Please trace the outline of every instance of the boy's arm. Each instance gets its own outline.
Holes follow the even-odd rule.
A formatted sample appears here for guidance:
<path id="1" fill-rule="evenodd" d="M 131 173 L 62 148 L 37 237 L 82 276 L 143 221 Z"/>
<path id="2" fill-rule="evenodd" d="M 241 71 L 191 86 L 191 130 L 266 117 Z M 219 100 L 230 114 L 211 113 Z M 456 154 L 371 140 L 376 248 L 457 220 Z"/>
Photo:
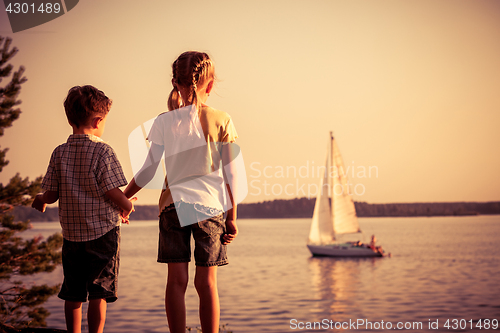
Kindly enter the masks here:
<path id="1" fill-rule="evenodd" d="M 129 200 L 119 188 L 115 188 L 105 192 L 106 196 L 122 210 L 122 215 L 123 222 L 128 223 L 128 218 L 130 213 L 134 211 L 134 207 L 133 203 L 138 199 L 135 197 Z"/>
<path id="2" fill-rule="evenodd" d="M 32 207 L 36 209 L 41 212 L 44 212 L 47 204 L 51 204 L 55 202 L 59 199 L 59 195 L 58 191 L 47 191 L 43 193 L 41 193 L 36 195 L 34 200 L 32 203 Z"/>

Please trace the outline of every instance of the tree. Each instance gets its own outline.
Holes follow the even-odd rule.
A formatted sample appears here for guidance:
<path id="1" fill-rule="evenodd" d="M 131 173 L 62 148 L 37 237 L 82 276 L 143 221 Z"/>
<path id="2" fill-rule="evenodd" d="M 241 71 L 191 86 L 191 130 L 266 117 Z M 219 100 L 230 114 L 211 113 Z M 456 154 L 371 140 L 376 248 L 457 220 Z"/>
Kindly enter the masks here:
<path id="1" fill-rule="evenodd" d="M 37 285 L 28 288 L 19 280 L 21 276 L 53 271 L 61 261 L 61 254 L 59 250 L 62 245 L 62 235 L 56 234 L 44 241 L 40 236 L 32 239 L 24 239 L 17 234 L 31 227 L 29 221 L 15 221 L 12 212 L 14 207 L 22 205 L 30 205 L 35 195 L 39 192 L 42 178 L 38 177 L 33 182 L 16 174 L 6 186 L 0 183 L 0 327 L 0 331 L 5 331 L 9 328 L 35 327 L 46 326 L 45 318 L 50 314 L 42 305 L 49 297 L 57 292 L 59 286 Z M 19 116 L 21 112 L 18 106 L 21 102 L 18 98 L 22 84 L 27 80 L 23 75 L 25 68 L 21 66 L 12 76 L 10 80 L 4 87 L 0 86 L 0 136 L 4 135 L 4 129 L 10 127 Z M 12 39 L 0 37 L 0 82 L 11 75 L 13 67 L 9 62 L 19 50 L 15 47 L 11 48 Z M 7 149 L 2 149 L 0 153 L 0 173 L 8 163 L 6 156 Z"/>

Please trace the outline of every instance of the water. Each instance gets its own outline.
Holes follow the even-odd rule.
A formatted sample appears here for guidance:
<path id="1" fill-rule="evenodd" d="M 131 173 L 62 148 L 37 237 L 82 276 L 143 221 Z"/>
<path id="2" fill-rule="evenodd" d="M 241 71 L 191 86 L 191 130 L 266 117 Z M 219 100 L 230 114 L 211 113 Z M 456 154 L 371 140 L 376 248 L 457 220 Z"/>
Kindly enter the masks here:
<path id="1" fill-rule="evenodd" d="M 240 234 L 237 239 L 229 248 L 230 265 L 219 268 L 219 289 L 221 305 L 221 324 L 228 324 L 228 329 L 234 332 L 348 331 L 352 330 L 386 332 L 396 329 L 398 324 L 412 331 L 429 331 L 429 322 L 440 331 L 460 332 L 480 329 L 476 325 L 485 323 L 485 319 L 500 319 L 500 216 L 472 217 L 396 218 L 360 218 L 360 225 L 367 243 L 372 234 L 376 234 L 379 244 L 392 254 L 392 258 L 347 259 L 313 258 L 305 245 L 310 223 L 310 219 L 281 219 L 239 220 Z M 122 247 L 118 302 L 108 305 L 106 332 L 168 332 L 164 310 L 164 294 L 166 265 L 156 263 L 157 241 L 157 221 L 144 221 L 122 226 Z M 187 325 L 193 327 L 198 327 L 198 300 L 193 284 L 194 264 L 190 266 L 191 275 L 187 296 Z M 45 304 L 52 314 L 48 319 L 48 326 L 64 329 L 63 302 L 54 296 Z M 58 223 L 36 223 L 30 233 L 48 235 L 60 229 Z M 62 281 L 61 268 L 37 280 Z M 448 319 L 450 327 L 444 327 Z"/>

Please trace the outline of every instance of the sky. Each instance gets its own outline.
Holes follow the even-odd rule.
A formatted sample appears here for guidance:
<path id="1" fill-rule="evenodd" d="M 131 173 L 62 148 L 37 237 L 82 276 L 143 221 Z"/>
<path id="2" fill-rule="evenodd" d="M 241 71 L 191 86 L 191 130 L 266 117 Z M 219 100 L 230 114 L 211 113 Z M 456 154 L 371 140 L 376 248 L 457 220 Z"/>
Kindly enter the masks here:
<path id="1" fill-rule="evenodd" d="M 75 85 L 93 84 L 113 100 L 103 137 L 116 151 L 128 180 L 133 177 L 128 147 L 128 136 L 138 126 L 166 110 L 166 103 L 171 87 L 171 63 L 185 50 L 205 51 L 213 58 L 218 82 L 207 104 L 230 114 L 238 131 L 248 182 L 247 202 L 315 196 L 320 179 L 318 169 L 325 161 L 329 132 L 333 132 L 347 168 L 354 200 L 372 203 L 473 201 L 500 201 L 500 130 L 500 1 L 429 0 L 261 1 L 180 1 L 152 0 L 141 2 L 126 0 L 79 1 L 75 8 L 55 20 L 21 32 L 12 33 L 4 5 L 0 2 L 0 35 L 10 37 L 19 51 L 10 63 L 25 66 L 27 80 L 20 93 L 22 115 L 0 140 L 0 146 L 10 148 L 6 158 L 11 162 L 0 175 L 0 182 L 5 183 L 18 172 L 24 177 L 34 178 L 45 173 L 52 150 L 71 134 L 62 104 L 69 88 Z M 142 190 L 137 204 L 157 204 L 159 190 Z"/>

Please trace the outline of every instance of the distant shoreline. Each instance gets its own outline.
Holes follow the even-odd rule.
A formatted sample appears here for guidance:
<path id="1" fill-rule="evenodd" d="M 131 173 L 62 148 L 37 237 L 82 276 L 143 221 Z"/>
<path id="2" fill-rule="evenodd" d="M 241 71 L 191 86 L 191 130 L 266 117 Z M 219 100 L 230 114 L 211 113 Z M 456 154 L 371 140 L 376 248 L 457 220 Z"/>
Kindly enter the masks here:
<path id="1" fill-rule="evenodd" d="M 372 204 L 364 202 L 355 202 L 356 210 L 358 217 L 417 217 L 450 216 L 495 215 L 500 214 L 500 202 L 459 202 L 437 203 L 406 203 Z M 276 218 L 311 218 L 313 214 L 315 199 L 299 198 L 287 200 L 280 199 L 256 203 L 240 204 L 238 207 L 238 218 L 243 219 Z M 14 212 L 15 220 L 29 220 L 39 222 L 58 221 L 58 207 L 48 207 L 45 213 L 41 213 L 29 207 L 15 207 Z M 157 205 L 136 205 L 136 210 L 131 216 L 131 220 L 156 220 L 158 217 L 158 209 Z"/>

